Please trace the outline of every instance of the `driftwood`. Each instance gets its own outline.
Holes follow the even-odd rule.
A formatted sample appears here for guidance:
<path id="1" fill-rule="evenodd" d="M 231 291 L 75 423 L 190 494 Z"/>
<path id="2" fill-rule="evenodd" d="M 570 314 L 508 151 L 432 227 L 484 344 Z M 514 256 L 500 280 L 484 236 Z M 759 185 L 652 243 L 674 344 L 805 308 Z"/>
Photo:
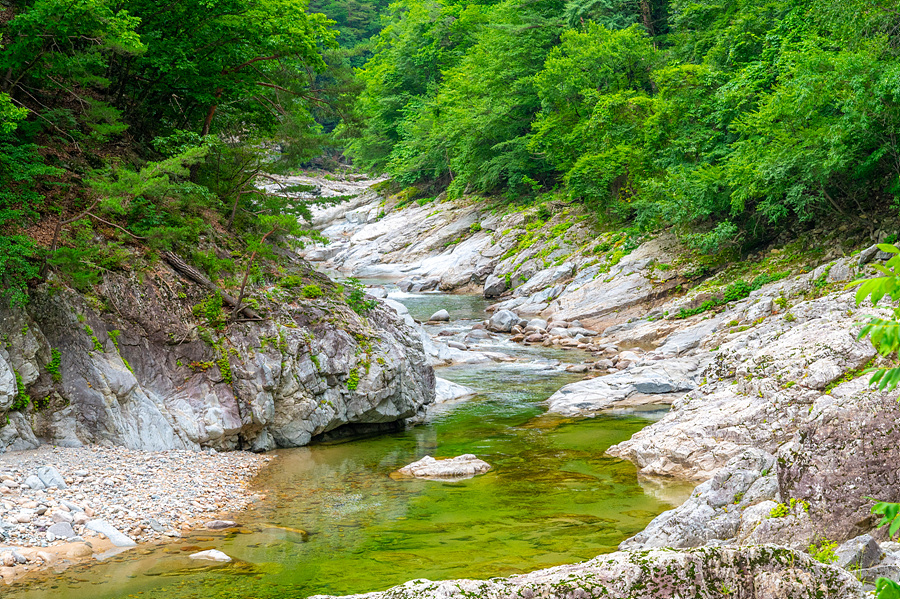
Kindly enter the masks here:
<path id="1" fill-rule="evenodd" d="M 187 263 L 174 253 L 168 251 L 163 253 L 165 260 L 178 272 L 187 278 L 212 292 L 220 294 L 224 302 L 231 307 L 237 312 L 241 312 L 246 315 L 249 319 L 256 320 L 261 320 L 260 316 L 248 306 L 240 306 L 239 301 L 222 290 L 207 278 L 198 270 Z"/>

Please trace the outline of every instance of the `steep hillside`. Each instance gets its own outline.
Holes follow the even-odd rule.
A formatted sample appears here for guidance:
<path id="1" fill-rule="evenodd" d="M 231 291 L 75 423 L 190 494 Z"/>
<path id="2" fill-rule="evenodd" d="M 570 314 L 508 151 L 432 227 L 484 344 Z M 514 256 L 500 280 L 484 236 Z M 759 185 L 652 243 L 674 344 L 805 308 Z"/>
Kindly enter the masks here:
<path id="1" fill-rule="evenodd" d="M 162 262 L 151 270 L 105 277 L 96 294 L 83 295 L 53 280 L 33 290 L 26 307 L 2 309 L 0 323 L 4 343 L 0 351 L 0 409 L 7 415 L 0 431 L 0 447 L 11 449 L 34 447 L 41 441 L 70 447 L 89 443 L 155 450 L 176 448 L 267 449 L 308 444 L 315 436 L 349 425 L 360 431 L 402 425 L 403 419 L 415 416 L 434 396 L 434 375 L 425 358 L 420 337 L 395 314 L 370 298 L 345 299 L 344 288 L 309 270 L 255 291 L 248 299 L 264 317 L 231 319 L 231 310 L 216 296 Z"/>

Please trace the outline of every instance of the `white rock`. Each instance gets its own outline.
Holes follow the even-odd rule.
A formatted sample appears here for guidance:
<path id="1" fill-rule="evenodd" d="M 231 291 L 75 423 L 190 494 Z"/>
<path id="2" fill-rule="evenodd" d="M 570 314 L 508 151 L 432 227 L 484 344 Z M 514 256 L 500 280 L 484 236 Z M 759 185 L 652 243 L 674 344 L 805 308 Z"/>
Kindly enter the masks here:
<path id="1" fill-rule="evenodd" d="M 436 377 L 435 392 L 435 403 L 440 403 L 464 399 L 476 395 L 477 391 L 469 387 L 438 377 Z"/>
<path id="2" fill-rule="evenodd" d="M 450 320 L 450 315 L 448 311 L 444 309 L 441 309 L 433 314 L 429 319 L 429 321 L 445 322 Z"/>
<path id="3" fill-rule="evenodd" d="M 471 478 L 479 474 L 489 471 L 491 466 L 470 453 L 452 458 L 439 460 L 429 456 L 425 457 L 398 470 L 398 475 L 437 480 L 455 479 L 454 480 Z"/>
<path id="4" fill-rule="evenodd" d="M 196 560 L 205 560 L 224 563 L 232 561 L 232 558 L 223 552 L 216 550 L 208 550 L 195 553 L 190 555 L 189 558 Z"/>
<path id="5" fill-rule="evenodd" d="M 104 520 L 95 519 L 87 522 L 85 526 L 89 529 L 106 536 L 116 547 L 130 547 L 136 545 L 135 541 Z"/>

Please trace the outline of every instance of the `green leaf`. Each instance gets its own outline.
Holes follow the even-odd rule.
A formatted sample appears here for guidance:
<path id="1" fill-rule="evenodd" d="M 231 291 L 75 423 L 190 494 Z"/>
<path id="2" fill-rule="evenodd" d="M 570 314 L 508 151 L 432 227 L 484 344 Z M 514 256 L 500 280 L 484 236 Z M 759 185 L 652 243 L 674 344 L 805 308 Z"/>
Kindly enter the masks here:
<path id="1" fill-rule="evenodd" d="M 879 578 L 876 582 L 876 599 L 900 599 L 900 584 L 889 579 L 885 578 Z"/>

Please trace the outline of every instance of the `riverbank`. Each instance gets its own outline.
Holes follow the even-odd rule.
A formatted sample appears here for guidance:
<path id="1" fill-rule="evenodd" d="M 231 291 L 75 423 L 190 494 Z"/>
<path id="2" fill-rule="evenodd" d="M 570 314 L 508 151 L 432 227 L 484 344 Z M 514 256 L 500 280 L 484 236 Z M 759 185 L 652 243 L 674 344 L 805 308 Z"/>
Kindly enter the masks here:
<path id="1" fill-rule="evenodd" d="M 748 559 L 757 560 L 754 571 L 776 582 L 798 576 L 806 580 L 799 588 L 747 595 L 756 599 L 795 599 L 808 589 L 841 598 L 861 596 L 877 576 L 900 576 L 900 558 L 870 513 L 872 497 L 894 502 L 899 485 L 892 465 L 900 459 L 890 426 L 900 418 L 896 395 L 867 390 L 864 369 L 882 364 L 870 342 L 856 338 L 873 307 L 858 308 L 844 285 L 874 272 L 870 264 L 887 258 L 853 228 L 838 228 L 810 250 L 805 239 L 789 240 L 730 263 L 706 262 L 686 251 L 671 232 L 638 241 L 605 234 L 594 247 L 576 238 L 580 253 L 555 258 L 574 261 L 560 269 L 549 257 L 570 228 L 563 212 L 532 226 L 531 214 L 475 215 L 458 206 L 408 206 L 392 211 L 370 194 L 367 206 L 319 221 L 346 253 L 323 262 L 356 276 L 411 274 L 394 286 L 369 291 L 384 300 L 384 313 L 404 320 L 411 340 L 421 341 L 430 364 L 450 367 L 439 372 L 455 383 L 483 390 L 486 376 L 511 394 L 490 405 L 477 399 L 450 418 L 472 432 L 463 445 L 430 424 L 369 463 L 355 455 L 362 445 L 352 444 L 335 464 L 317 461 L 330 452 L 312 452 L 298 463 L 319 481 L 299 495 L 293 489 L 260 511 L 262 522 L 293 514 L 279 525 L 313 530 L 281 548 L 262 529 L 222 541 L 219 547 L 246 565 L 294 568 L 303 554 L 308 573 L 267 576 L 266 592 L 277 598 L 273 586 L 339 594 L 397 584 L 396 573 L 439 580 L 466 576 L 485 578 L 534 571 L 534 592 L 555 581 L 535 570 L 620 549 L 603 575 L 625 575 L 632 564 L 664 567 L 668 557 L 657 552 L 649 564 L 644 553 L 664 547 L 685 568 L 702 558 L 704 568 L 721 573 Z M 472 452 L 498 468 L 448 492 L 448 506 L 390 486 L 386 474 L 426 454 L 441 458 Z M 551 512 L 522 530 L 501 527 L 516 558 L 512 564 L 493 530 L 477 543 L 468 531 L 477 488 L 485 499 L 484 514 L 502 515 L 506 505 L 515 505 L 515 521 L 546 503 Z M 637 510 L 637 498 L 653 493 L 634 474 L 635 465 L 642 474 L 698 485 L 685 504 L 660 514 L 657 502 Z M 546 481 L 558 495 L 539 506 L 526 506 L 510 485 L 509 501 L 498 507 L 494 485 L 514 479 L 534 491 L 535 481 Z M 655 421 L 611 434 L 604 423 L 643 405 L 658 406 Z M 422 208 L 457 216 L 413 231 L 383 223 L 415 222 Z M 507 413 L 517 388 L 515 370 L 529 373 L 528 405 Z M 480 285 L 495 306 L 468 296 L 419 293 L 436 288 L 458 291 Z M 607 505 L 611 469 L 619 469 L 613 480 L 630 483 L 621 505 Z M 496 554 L 473 571 L 469 564 L 472 543 L 493 545 Z M 544 463 L 536 453 L 579 439 L 568 458 Z M 488 257 L 507 288 L 490 291 L 481 259 Z M 835 568 L 809 559 L 834 543 L 840 558 Z M 446 546 L 448 518 L 465 529 L 456 532 L 463 547 L 454 553 Z M 471 273 L 462 287 L 448 284 L 438 271 Z M 324 546 L 346 549 L 345 560 L 320 561 Z M 741 570 L 720 579 L 724 589 L 747 583 Z M 212 586 L 229 584 L 228 569 L 201 578 Z M 598 526 L 606 540 L 571 552 L 574 541 L 596 537 Z M 416 251 L 394 253 L 399 231 Z M 385 513 L 375 531 L 363 533 L 374 511 Z M 351 264 L 363 241 L 372 262 Z M 590 564 L 567 566 L 566 572 L 593 575 Z M 511 453 L 506 446 L 511 433 L 527 441 Z M 494 253 L 506 238 L 518 240 L 503 255 Z M 433 237 L 445 229 L 458 232 L 440 244 Z M 326 510 L 293 512 L 298 502 Z M 519 234 L 501 228 L 521 217 Z M 585 511 L 585 493 L 600 493 Z M 781 546 L 775 553 L 757 549 L 766 543 Z M 407 512 L 426 518 L 406 524 Z M 547 229 L 559 231 L 555 238 L 538 233 Z M 123 580 L 118 588 L 137 588 Z M 418 293 L 421 306 L 409 302 Z"/>
<path id="2" fill-rule="evenodd" d="M 613 550 L 620 541 L 643 530 L 653 516 L 680 504 L 691 490 L 688 486 L 644 484 L 629 462 L 601 455 L 606 446 L 626 440 L 661 416 L 661 410 L 632 412 L 584 420 L 547 415 L 543 401 L 562 386 L 584 377 L 565 368 L 590 357 L 582 352 L 512 343 L 504 333 L 479 339 L 479 351 L 508 355 L 509 361 L 486 360 L 438 369 L 441 376 L 478 394 L 470 400 L 436 404 L 420 426 L 347 442 L 281 450 L 253 484 L 267 495 L 235 518 L 243 527 L 235 530 L 187 532 L 177 543 L 145 546 L 105 561 L 85 563 L 59 576 L 46 576 L 9 587 L 10 598 L 39 599 L 52 592 L 70 599 L 109 599 L 142 592 L 145 598 L 279 598 L 328 592 L 343 593 L 402 583 L 411 571 L 430 578 L 478 577 L 531 571 L 552 565 L 577 562 Z M 467 481 L 448 483 L 391 479 L 390 473 L 427 455 L 441 458 L 473 452 L 492 465 L 491 471 Z M 440 333 L 475 326 L 484 316 L 484 300 L 459 295 L 403 294 L 400 298 L 415 318 L 427 319 L 437 302 L 453 313 L 452 321 L 424 326 L 424 333 L 445 339 Z M 234 559 L 229 564 L 191 563 L 189 554 L 206 549 L 217 549 Z M 480 547 L 479 560 L 472 561 L 472 546 Z"/>
<path id="3" fill-rule="evenodd" d="M 8 583 L 24 575 L 51 567 L 58 570 L 83 560 L 100 559 L 104 553 L 117 548 L 124 550 L 133 545 L 174 541 L 188 531 L 201 528 L 221 515 L 235 513 L 245 509 L 260 497 L 250 489 L 250 482 L 272 458 L 245 452 L 227 452 L 174 450 L 159 452 L 139 451 L 116 447 L 59 448 L 44 445 L 38 449 L 0 454 L 0 579 Z"/>
<path id="4" fill-rule="evenodd" d="M 896 392 L 883 393 L 867 388 L 867 368 L 894 364 L 857 335 L 870 316 L 887 315 L 869 304 L 857 305 L 847 283 L 876 275 L 875 266 L 891 257 L 873 244 L 896 237 L 898 223 L 884 221 L 878 231 L 859 222 L 844 222 L 778 239 L 744 257 L 725 251 L 706 257 L 690 250 L 669 230 L 646 236 L 591 230 L 584 218 L 560 205 L 493 210 L 484 204 L 429 199 L 410 205 L 388 196 L 327 222 L 322 231 L 336 243 L 329 253 L 310 251 L 309 258 L 351 275 L 404 277 L 399 289 L 480 292 L 497 303 L 488 307 L 491 317 L 452 337 L 458 350 L 474 350 L 484 334 L 505 335 L 513 342 L 589 352 L 590 358 L 571 368 L 594 376 L 559 389 L 546 401 L 550 412 L 572 418 L 597 417 L 645 403 L 672 405 L 666 416 L 605 452 L 636 464 L 641 474 L 699 484 L 685 505 L 657 517 L 644 531 L 619 545 L 625 562 L 657 548 L 679 549 L 688 563 L 695 549 L 734 548 L 732 552 L 710 554 L 712 571 L 766 543 L 788 548 L 797 561 L 810 554 L 830 563 L 820 548 L 836 547 L 835 568 L 802 566 L 810 588 L 838 575 L 851 584 L 826 596 L 862 596 L 881 575 L 900 581 L 900 560 L 871 511 L 874 500 L 899 501 L 897 475 L 890 465 L 900 460 L 900 451 L 889 433 L 900 416 Z M 784 591 L 747 597 L 805 597 Z M 783 570 L 772 575 L 781 579 L 794 575 Z M 430 596 L 418 588 L 409 596 Z"/>

